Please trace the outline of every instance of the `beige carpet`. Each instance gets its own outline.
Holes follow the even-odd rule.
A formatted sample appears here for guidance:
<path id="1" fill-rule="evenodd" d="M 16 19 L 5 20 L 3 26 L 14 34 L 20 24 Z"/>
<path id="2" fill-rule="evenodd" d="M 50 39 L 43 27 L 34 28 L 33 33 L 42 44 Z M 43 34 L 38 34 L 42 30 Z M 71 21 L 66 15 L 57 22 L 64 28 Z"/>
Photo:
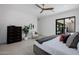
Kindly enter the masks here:
<path id="1" fill-rule="evenodd" d="M 10 44 L 6 45 L 0 45 L 0 55 L 34 55 L 33 50 L 33 46 L 35 39 L 30 39 L 28 40 L 24 40 L 20 42 Z"/>

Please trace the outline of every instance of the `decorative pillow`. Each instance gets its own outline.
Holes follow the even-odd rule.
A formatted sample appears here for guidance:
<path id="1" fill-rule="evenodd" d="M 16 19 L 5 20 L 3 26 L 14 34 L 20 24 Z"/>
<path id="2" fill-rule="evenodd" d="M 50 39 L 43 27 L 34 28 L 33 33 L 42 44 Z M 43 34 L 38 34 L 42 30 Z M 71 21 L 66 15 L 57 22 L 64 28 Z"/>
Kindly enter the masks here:
<path id="1" fill-rule="evenodd" d="M 60 37 L 60 41 L 64 41 L 64 34 L 61 34 Z"/>
<path id="2" fill-rule="evenodd" d="M 65 34 L 63 43 L 66 43 L 67 40 L 70 35 L 71 34 Z"/>
<path id="3" fill-rule="evenodd" d="M 79 34 L 77 33 L 75 33 L 70 36 L 69 37 L 67 40 L 66 45 L 70 48 L 77 48 L 77 44 L 79 40 Z"/>
<path id="4" fill-rule="evenodd" d="M 67 40 L 70 35 L 71 34 L 63 34 L 61 35 L 60 36 L 60 41 L 63 41 L 61 42 L 66 43 Z"/>
<path id="5" fill-rule="evenodd" d="M 73 35 L 75 33 L 70 33 L 68 34 Z"/>

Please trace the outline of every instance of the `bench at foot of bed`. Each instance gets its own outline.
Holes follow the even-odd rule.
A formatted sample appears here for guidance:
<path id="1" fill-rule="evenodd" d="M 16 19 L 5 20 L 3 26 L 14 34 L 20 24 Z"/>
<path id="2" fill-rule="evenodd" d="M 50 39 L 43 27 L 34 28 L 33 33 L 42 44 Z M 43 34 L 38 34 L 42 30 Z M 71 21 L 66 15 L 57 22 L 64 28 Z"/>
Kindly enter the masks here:
<path id="1" fill-rule="evenodd" d="M 37 55 L 50 55 L 50 54 L 41 49 L 35 45 L 33 45 L 33 52 Z"/>

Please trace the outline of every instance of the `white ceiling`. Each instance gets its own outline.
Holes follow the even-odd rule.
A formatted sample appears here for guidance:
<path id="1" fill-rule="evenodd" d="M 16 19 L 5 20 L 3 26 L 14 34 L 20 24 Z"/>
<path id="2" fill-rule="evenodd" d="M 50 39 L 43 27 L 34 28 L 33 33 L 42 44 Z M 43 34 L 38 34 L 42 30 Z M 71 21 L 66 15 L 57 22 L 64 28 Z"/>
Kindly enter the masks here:
<path id="1" fill-rule="evenodd" d="M 79 4 L 46 4 L 50 7 L 53 7 L 55 9 L 51 11 L 45 11 L 42 13 L 38 15 L 42 16 L 50 15 L 63 12 L 68 11 L 74 9 L 79 8 Z M 39 8 L 38 7 L 38 9 L 39 9 Z M 40 10 L 39 11 L 40 13 Z"/>
<path id="2" fill-rule="evenodd" d="M 6 5 L 0 5 L 0 7 L 3 6 L 3 7 L 7 7 L 8 10 L 8 8 L 13 9 L 14 8 L 16 10 L 21 12 L 26 13 L 32 14 L 39 17 L 43 16 L 50 15 L 58 13 L 67 11 L 77 8 L 79 8 L 79 4 L 46 4 L 47 7 L 53 7 L 55 9 L 52 11 L 44 11 L 44 12 L 40 14 L 41 9 L 36 6 L 33 4 L 8 4 L 10 5 L 4 4 Z M 54 12 L 53 13 L 53 11 L 54 11 Z"/>

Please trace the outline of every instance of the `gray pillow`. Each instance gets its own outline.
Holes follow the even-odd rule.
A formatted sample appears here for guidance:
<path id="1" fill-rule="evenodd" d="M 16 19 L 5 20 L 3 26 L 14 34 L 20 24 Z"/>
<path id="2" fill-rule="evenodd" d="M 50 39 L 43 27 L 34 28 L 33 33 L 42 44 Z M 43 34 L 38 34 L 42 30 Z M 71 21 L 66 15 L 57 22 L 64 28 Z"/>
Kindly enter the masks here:
<path id="1" fill-rule="evenodd" d="M 77 48 L 77 44 L 79 40 L 79 33 L 75 33 L 70 36 L 69 37 L 67 40 L 66 45 L 70 48 Z"/>
<path id="2" fill-rule="evenodd" d="M 48 41 L 58 36 L 59 35 L 51 35 L 53 36 L 49 36 L 38 39 L 36 41 L 41 44 L 44 42 Z"/>

